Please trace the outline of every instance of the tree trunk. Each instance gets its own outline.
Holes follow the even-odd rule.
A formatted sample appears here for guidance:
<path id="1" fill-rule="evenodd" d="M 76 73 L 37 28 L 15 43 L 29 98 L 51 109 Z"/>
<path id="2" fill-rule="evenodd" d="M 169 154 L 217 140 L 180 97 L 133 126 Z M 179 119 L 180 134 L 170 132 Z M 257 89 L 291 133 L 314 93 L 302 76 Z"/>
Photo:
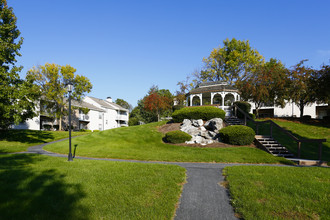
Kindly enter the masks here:
<path id="1" fill-rule="evenodd" d="M 62 131 L 62 117 L 60 116 L 59 120 L 58 118 L 59 122 L 59 131 Z"/>
<path id="2" fill-rule="evenodd" d="M 300 114 L 300 119 L 302 120 L 304 113 L 303 115 L 304 111 L 304 104 L 302 100 L 301 99 L 299 104 Z"/>

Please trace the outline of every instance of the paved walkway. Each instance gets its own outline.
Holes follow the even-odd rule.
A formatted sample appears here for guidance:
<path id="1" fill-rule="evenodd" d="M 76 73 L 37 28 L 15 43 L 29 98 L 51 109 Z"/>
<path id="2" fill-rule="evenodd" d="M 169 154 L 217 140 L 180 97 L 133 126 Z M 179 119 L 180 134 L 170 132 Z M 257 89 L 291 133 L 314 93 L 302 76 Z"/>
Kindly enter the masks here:
<path id="1" fill-rule="evenodd" d="M 230 200 L 228 194 L 228 190 L 221 186 L 220 183 L 225 179 L 222 175 L 222 169 L 227 166 L 232 166 L 241 165 L 243 164 L 230 164 L 208 163 L 189 163 L 167 162 L 140 161 L 134 160 L 111 159 L 101 158 L 76 157 L 74 159 L 104 160 L 109 161 L 134 162 L 141 163 L 175 164 L 186 168 L 187 172 L 187 182 L 184 186 L 180 201 L 179 207 L 176 212 L 175 220 L 195 220 L 202 220 L 206 219 L 208 220 L 217 219 L 226 220 L 237 219 L 234 215 L 233 207 L 230 204 Z M 23 153 L 33 153 L 57 157 L 67 157 L 67 155 L 58 154 L 45 151 L 42 149 L 45 145 L 65 140 L 65 139 L 60 140 L 35 146 L 28 148 L 28 151 Z M 252 164 L 244 164 L 248 166 Z M 268 166 L 274 166 L 273 164 Z"/>

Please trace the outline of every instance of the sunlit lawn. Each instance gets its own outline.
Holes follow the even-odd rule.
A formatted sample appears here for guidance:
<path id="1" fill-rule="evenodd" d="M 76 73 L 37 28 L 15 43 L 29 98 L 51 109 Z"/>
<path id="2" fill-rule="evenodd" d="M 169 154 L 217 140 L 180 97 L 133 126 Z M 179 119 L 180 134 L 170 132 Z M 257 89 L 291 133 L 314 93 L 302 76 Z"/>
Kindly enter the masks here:
<path id="1" fill-rule="evenodd" d="M 185 168 L 173 165 L 110 162 L 108 161 L 80 160 L 76 159 L 72 162 L 67 162 L 65 158 L 56 158 L 38 155 L 24 154 L 0 155 L 0 219 L 108 219 L 172 219 L 181 192 L 182 186 L 185 181 Z"/>
<path id="2" fill-rule="evenodd" d="M 114 158 L 159 161 L 203 162 L 217 162 L 240 163 L 292 163 L 284 159 L 275 157 L 261 150 L 255 148 L 247 147 L 208 148 L 189 147 L 166 144 L 162 142 L 163 134 L 157 131 L 157 127 L 162 125 L 166 122 L 161 122 L 137 126 L 129 127 L 125 127 L 113 129 L 91 134 L 73 139 L 73 144 L 76 148 L 76 156 L 83 156 L 105 158 Z M 68 150 L 68 144 L 66 140 L 62 142 L 56 143 L 44 147 L 45 150 L 66 154 Z"/>
<path id="3" fill-rule="evenodd" d="M 239 215 L 244 219 L 249 219 L 253 220 L 258 219 L 262 220 L 271 219 L 330 219 L 330 169 L 321 167 L 284 167 L 238 166 L 236 167 L 226 167 L 224 173 L 229 184 L 229 188 L 232 199 L 232 204 Z"/>
<path id="4" fill-rule="evenodd" d="M 68 138 L 69 134 L 68 131 L 47 131 L 25 130 L 7 130 L 9 131 L 0 130 L 0 153 L 6 153 L 26 151 L 28 147 L 49 142 L 61 139 Z M 91 132 L 72 132 L 72 136 L 77 136 L 87 134 Z"/>

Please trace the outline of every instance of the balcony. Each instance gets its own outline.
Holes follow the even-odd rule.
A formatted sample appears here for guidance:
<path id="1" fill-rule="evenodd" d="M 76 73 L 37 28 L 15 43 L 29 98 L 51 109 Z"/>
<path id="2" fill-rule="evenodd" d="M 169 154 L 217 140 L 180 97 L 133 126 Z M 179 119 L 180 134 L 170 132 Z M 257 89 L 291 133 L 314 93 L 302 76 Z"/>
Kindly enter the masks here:
<path id="1" fill-rule="evenodd" d="M 81 121 L 85 121 L 89 122 L 89 116 L 84 114 L 80 114 L 79 119 Z"/>
<path id="2" fill-rule="evenodd" d="M 128 116 L 126 115 L 117 115 L 116 120 L 119 120 L 128 121 Z"/>

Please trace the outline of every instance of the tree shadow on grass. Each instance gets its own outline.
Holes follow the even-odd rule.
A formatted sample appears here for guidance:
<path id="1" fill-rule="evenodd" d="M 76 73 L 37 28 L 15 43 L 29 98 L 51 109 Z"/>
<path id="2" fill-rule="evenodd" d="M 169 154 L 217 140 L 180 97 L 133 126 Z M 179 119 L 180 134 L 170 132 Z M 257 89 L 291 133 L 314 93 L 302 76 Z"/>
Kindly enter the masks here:
<path id="1" fill-rule="evenodd" d="M 36 143 L 44 143 L 48 142 L 45 140 L 50 140 L 54 139 L 54 135 L 52 133 L 43 131 L 25 130 L 0 130 L 0 140 L 17 142 L 26 143 L 31 143 L 29 144 Z"/>
<path id="2" fill-rule="evenodd" d="M 79 202 L 85 195 L 80 184 L 69 184 L 64 181 L 65 175 L 61 174 L 55 169 L 32 168 L 30 165 L 44 158 L 34 155 L 20 154 L 18 155 L 6 155 L 0 156 L 0 219 L 88 219 L 88 212 L 86 208 L 82 207 Z"/>

